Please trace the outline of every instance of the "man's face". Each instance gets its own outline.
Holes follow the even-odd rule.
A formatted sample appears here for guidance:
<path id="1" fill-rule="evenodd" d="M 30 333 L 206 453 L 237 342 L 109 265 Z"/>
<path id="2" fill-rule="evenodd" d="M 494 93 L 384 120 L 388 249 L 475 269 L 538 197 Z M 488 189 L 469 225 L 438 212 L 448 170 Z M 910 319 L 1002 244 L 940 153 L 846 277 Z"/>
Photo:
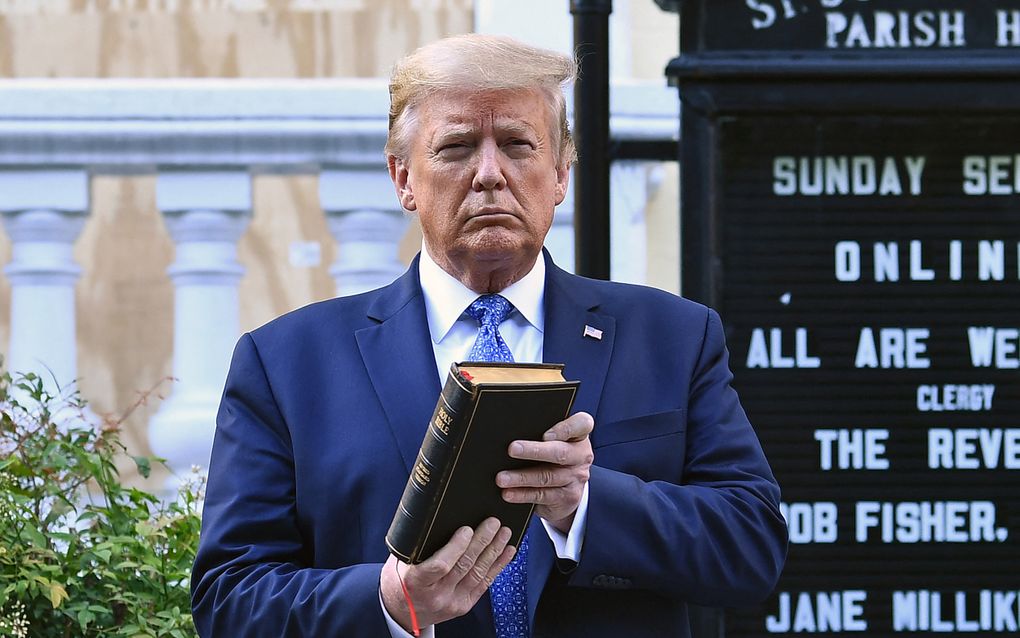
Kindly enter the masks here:
<path id="1" fill-rule="evenodd" d="M 391 171 L 403 208 L 417 212 L 429 252 L 439 265 L 477 291 L 478 287 L 469 283 L 490 280 L 507 284 L 526 274 L 539 254 L 552 220 L 555 206 L 563 200 L 568 182 L 568 164 L 556 161 L 550 109 L 538 90 L 521 89 L 478 92 L 446 91 L 427 99 L 418 109 L 408 162 L 391 159 Z"/>

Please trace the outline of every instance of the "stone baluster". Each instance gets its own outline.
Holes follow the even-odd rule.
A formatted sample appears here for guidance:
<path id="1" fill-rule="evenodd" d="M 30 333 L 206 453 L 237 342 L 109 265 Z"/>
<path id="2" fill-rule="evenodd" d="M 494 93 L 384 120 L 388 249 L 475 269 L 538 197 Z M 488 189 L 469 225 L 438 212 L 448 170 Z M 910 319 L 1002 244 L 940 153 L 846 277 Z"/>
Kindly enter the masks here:
<path id="1" fill-rule="evenodd" d="M 0 170 L 0 212 L 5 230 L 12 242 L 12 262 L 3 270 L 11 284 L 10 344 L 4 366 L 11 372 L 34 372 L 42 378 L 49 393 L 56 396 L 59 388 L 68 388 L 77 378 L 76 320 L 75 286 L 81 271 L 72 258 L 72 248 L 84 225 L 89 211 L 89 179 L 86 170 Z"/>
<path id="2" fill-rule="evenodd" d="M 194 466 L 207 467 L 215 428 L 215 418 L 232 352 L 240 331 L 238 288 L 244 270 L 237 260 L 237 244 L 249 221 L 252 202 L 251 176 L 245 171 L 163 172 L 157 177 L 157 203 L 176 248 L 175 260 L 167 271 L 175 286 L 173 372 L 175 379 L 170 395 L 150 422 L 149 437 L 152 450 L 165 460 L 178 477 Z M 176 488 L 178 479 L 173 477 L 167 488 Z"/>
<path id="3" fill-rule="evenodd" d="M 399 259 L 399 245 L 407 226 L 407 219 L 400 207 L 393 186 L 384 167 L 373 167 L 360 170 L 325 170 L 320 174 L 319 191 L 321 206 L 326 216 L 331 233 L 338 244 L 337 257 L 329 271 L 335 280 L 337 294 L 342 296 L 360 293 L 386 285 L 402 274 L 407 267 Z"/>

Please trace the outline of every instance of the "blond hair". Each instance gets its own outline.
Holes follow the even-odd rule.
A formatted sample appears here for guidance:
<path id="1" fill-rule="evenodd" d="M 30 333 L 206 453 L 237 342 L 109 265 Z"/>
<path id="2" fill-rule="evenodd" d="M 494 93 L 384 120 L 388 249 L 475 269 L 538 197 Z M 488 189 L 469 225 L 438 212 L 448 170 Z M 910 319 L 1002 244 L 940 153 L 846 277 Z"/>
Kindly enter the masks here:
<path id="1" fill-rule="evenodd" d="M 495 90 L 538 89 L 548 104 L 552 122 L 559 122 L 551 131 L 557 162 L 575 160 L 575 151 L 566 114 L 566 104 L 563 89 L 576 78 L 577 65 L 571 57 L 557 52 L 528 45 L 506 36 L 466 34 L 450 37 L 424 46 L 397 62 L 392 73 L 389 88 L 390 96 L 389 129 L 385 153 L 405 160 L 409 158 L 410 135 L 415 119 L 415 109 L 430 95 L 443 90 L 465 90 L 478 91 Z"/>

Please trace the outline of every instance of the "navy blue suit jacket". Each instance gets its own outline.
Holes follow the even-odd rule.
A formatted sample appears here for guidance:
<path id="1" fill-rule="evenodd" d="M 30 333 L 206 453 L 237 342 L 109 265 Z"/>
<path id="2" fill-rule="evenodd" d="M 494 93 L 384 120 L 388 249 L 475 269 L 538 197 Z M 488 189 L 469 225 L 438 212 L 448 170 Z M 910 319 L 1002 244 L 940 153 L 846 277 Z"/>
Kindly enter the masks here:
<path id="1" fill-rule="evenodd" d="M 383 541 L 440 390 L 416 263 L 398 280 L 381 290 L 315 304 L 290 313 L 242 337 L 235 350 L 217 422 L 201 538 L 192 581 L 194 619 L 202 637 L 388 637 L 377 593 L 381 567 L 389 554 Z M 779 510 L 779 489 L 732 387 L 721 323 L 714 311 L 658 290 L 580 278 L 548 262 L 545 301 L 544 360 L 566 363 L 565 377 L 582 381 L 574 409 L 595 416 L 587 528 L 580 562 L 572 570 L 556 564 L 553 546 L 536 518 L 532 522 L 528 592 L 534 637 L 687 636 L 687 602 L 714 606 L 752 604 L 770 594 L 785 559 L 787 535 Z M 468 615 L 437 626 L 437 638 L 494 636 L 487 596 Z M 586 324 L 603 332 L 601 341 L 583 334 Z"/>

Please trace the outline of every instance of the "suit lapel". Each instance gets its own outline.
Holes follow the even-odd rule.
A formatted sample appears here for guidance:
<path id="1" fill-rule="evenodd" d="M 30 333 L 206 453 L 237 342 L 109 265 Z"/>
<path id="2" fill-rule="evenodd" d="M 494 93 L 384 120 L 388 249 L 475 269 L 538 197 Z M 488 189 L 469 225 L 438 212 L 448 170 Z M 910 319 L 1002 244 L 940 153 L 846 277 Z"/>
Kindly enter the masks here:
<path id="1" fill-rule="evenodd" d="M 565 364 L 565 378 L 581 380 L 579 392 L 573 407 L 574 412 L 585 411 L 596 417 L 612 353 L 615 335 L 615 317 L 598 313 L 600 299 L 593 282 L 567 273 L 557 267 L 547 257 L 547 277 L 545 295 L 545 327 L 543 357 L 546 362 Z"/>
<path id="2" fill-rule="evenodd" d="M 592 282 L 567 273 L 555 266 L 545 252 L 547 270 L 545 293 L 545 323 L 543 358 L 545 362 L 565 364 L 564 375 L 567 379 L 580 380 L 580 387 L 572 412 L 585 411 L 596 417 L 612 353 L 615 334 L 615 319 L 610 315 L 598 313 L 599 297 Z M 534 622 L 538 602 L 556 558 L 553 544 L 540 521 L 534 517 L 529 528 L 528 587 L 529 618 Z M 601 331 L 601 338 L 596 338 L 594 331 Z M 586 336 L 586 327 L 593 329 Z"/>
<path id="3" fill-rule="evenodd" d="M 379 324 L 356 331 L 356 339 L 370 379 L 384 410 L 406 468 L 409 472 L 416 458 L 423 436 L 441 390 L 437 376 L 435 359 L 418 277 L 417 257 L 405 274 L 381 292 L 367 312 Z"/>

